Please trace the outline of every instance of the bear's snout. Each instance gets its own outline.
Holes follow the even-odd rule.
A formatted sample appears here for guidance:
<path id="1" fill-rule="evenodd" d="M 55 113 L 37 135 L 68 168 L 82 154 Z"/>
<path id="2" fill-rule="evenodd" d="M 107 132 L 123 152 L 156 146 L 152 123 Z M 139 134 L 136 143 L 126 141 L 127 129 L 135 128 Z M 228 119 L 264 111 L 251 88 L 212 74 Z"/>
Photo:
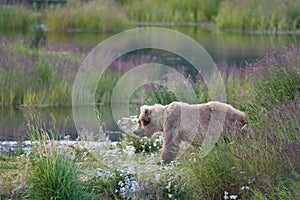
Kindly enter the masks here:
<path id="1" fill-rule="evenodd" d="M 141 137 L 145 136 L 143 131 L 142 128 L 138 127 L 137 129 L 133 131 L 134 134 Z"/>

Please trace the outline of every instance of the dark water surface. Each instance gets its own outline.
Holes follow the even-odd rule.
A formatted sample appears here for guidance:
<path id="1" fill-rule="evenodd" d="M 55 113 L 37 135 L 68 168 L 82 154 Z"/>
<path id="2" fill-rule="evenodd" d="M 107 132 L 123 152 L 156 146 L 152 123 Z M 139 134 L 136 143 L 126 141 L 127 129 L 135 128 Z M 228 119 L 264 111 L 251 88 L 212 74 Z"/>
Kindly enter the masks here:
<path id="1" fill-rule="evenodd" d="M 198 27 L 170 27 L 170 28 L 181 32 L 193 38 L 201 44 L 211 56 L 216 63 L 224 62 L 231 64 L 235 64 L 239 67 L 245 65 L 246 62 L 253 62 L 263 56 L 269 50 L 273 48 L 280 49 L 291 44 L 300 44 L 300 35 L 273 35 L 259 34 L 221 33 L 202 29 Z M 46 42 L 50 44 L 68 45 L 70 44 L 78 46 L 84 49 L 91 49 L 105 39 L 114 34 L 92 33 L 81 32 L 73 33 L 39 32 L 34 32 L 30 31 L 24 32 L 9 32 L 0 32 L 0 37 L 16 38 L 28 41 L 34 46 L 41 45 Z M 72 140 L 77 137 L 77 132 L 74 124 L 71 107 L 35 107 L 36 111 L 44 121 L 48 128 L 61 135 L 70 135 Z M 0 141 L 9 140 L 22 140 L 26 139 L 26 124 L 21 108 L 12 108 L 0 107 Z M 119 129 L 112 117 L 109 107 L 103 107 L 99 111 L 102 117 L 102 121 L 105 125 L 105 131 L 113 133 Z M 139 113 L 137 109 L 133 114 Z"/>

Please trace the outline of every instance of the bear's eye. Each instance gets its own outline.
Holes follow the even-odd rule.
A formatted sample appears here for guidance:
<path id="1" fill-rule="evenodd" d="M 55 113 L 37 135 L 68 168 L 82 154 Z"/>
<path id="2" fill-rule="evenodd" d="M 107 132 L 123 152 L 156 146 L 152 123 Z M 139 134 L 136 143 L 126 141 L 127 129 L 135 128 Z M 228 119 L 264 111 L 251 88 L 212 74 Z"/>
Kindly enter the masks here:
<path id="1" fill-rule="evenodd" d="M 143 125 L 146 126 L 149 124 L 150 124 L 151 120 L 151 119 L 147 120 L 143 120 Z"/>

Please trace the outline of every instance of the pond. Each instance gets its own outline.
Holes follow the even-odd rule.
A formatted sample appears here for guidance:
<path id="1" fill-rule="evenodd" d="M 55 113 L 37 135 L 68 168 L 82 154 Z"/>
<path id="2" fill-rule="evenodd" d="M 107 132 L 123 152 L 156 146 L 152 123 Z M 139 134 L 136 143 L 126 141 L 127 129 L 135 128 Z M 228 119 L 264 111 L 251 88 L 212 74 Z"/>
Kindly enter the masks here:
<path id="1" fill-rule="evenodd" d="M 289 44 L 298 44 L 300 41 L 300 35 L 278 35 L 250 34 L 232 33 L 212 31 L 197 27 L 170 27 L 170 28 L 181 32 L 193 38 L 201 44 L 211 56 L 216 63 L 225 62 L 230 64 L 234 64 L 238 67 L 243 67 L 246 62 L 253 62 L 263 56 L 269 50 L 273 48 L 280 49 Z M 66 33 L 29 31 L 21 32 L 9 31 L 11 32 L 1 32 L 0 37 L 16 38 L 23 39 L 30 42 L 33 47 L 46 41 L 47 43 L 64 45 L 72 44 L 87 49 L 91 49 L 104 40 L 114 34 L 107 34 L 91 32 L 78 32 Z M 46 126 L 54 132 L 63 135 L 70 135 L 71 139 L 75 139 L 78 135 L 74 124 L 71 107 L 35 107 L 37 112 L 45 122 Z M 16 140 L 18 141 L 27 139 L 26 134 L 26 124 L 21 108 L 12 108 L 0 107 L 0 141 L 11 141 Z M 112 116 L 109 106 L 102 106 L 99 110 L 105 125 L 105 133 L 119 133 L 120 131 Z M 137 114 L 139 111 L 136 105 L 133 114 Z M 112 136 L 110 140 L 116 140 L 117 136 Z"/>

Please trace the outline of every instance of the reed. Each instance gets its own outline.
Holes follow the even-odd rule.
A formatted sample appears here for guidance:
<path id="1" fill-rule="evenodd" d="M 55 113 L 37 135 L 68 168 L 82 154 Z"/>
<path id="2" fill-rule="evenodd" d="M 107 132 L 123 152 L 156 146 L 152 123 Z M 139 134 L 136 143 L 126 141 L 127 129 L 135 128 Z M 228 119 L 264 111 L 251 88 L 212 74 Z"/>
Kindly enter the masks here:
<path id="1" fill-rule="evenodd" d="M 27 29 L 32 25 L 36 24 L 37 23 L 41 20 L 41 16 L 42 16 L 39 12 L 30 10 L 24 7 L 19 5 L 15 6 L 5 5 L 0 6 L 0 28 L 3 29 Z"/>
<path id="2" fill-rule="evenodd" d="M 169 0 L 167 1 L 163 1 L 153 0 L 149 1 L 145 0 L 141 1 L 135 0 L 123 2 L 123 5 L 131 20 L 138 22 L 144 22 L 148 23 L 155 22 L 159 23 L 180 22 L 184 23 L 193 22 L 207 22 L 211 20 L 217 13 L 219 5 L 222 0 L 216 0 L 210 1 L 206 0 L 188 1 L 181 1 L 177 0 L 173 1 Z"/>
<path id="3" fill-rule="evenodd" d="M 123 30 L 126 28 L 130 27 L 130 23 L 127 18 L 121 7 L 113 1 L 101 0 L 97 0 L 87 3 L 83 3 L 80 1 L 71 1 L 64 7 L 55 7 L 57 8 L 47 10 L 47 17 L 46 21 L 47 25 L 50 30 L 59 31 L 67 31 L 71 30 L 84 31 L 92 31 L 111 32 L 115 32 Z"/>
<path id="4" fill-rule="evenodd" d="M 252 1 L 248 0 L 237 1 L 237 0 L 231 1 L 225 1 L 221 3 L 219 11 L 215 19 L 215 24 L 222 29 L 242 31 L 257 31 L 274 33 L 279 32 L 284 32 L 295 31 L 299 29 L 299 25 L 300 23 L 299 18 L 300 14 L 299 10 L 299 0 L 286 1 L 278 0 L 274 1 L 270 0 L 266 0 L 260 1 L 256 0 Z M 270 10 L 270 6 L 272 7 Z"/>
<path id="5" fill-rule="evenodd" d="M 1 42 L 1 48 L 0 52 L 1 56 L 0 61 L 0 80 L 1 90 L 0 100 L 1 104 L 5 106 L 20 105 L 24 104 L 29 105 L 39 105 L 43 104 L 54 105 L 71 105 L 71 96 L 72 84 L 79 65 L 80 57 L 72 56 L 61 56 L 58 54 L 52 54 L 46 49 L 32 49 L 23 43 L 9 41 L 3 38 Z"/>

